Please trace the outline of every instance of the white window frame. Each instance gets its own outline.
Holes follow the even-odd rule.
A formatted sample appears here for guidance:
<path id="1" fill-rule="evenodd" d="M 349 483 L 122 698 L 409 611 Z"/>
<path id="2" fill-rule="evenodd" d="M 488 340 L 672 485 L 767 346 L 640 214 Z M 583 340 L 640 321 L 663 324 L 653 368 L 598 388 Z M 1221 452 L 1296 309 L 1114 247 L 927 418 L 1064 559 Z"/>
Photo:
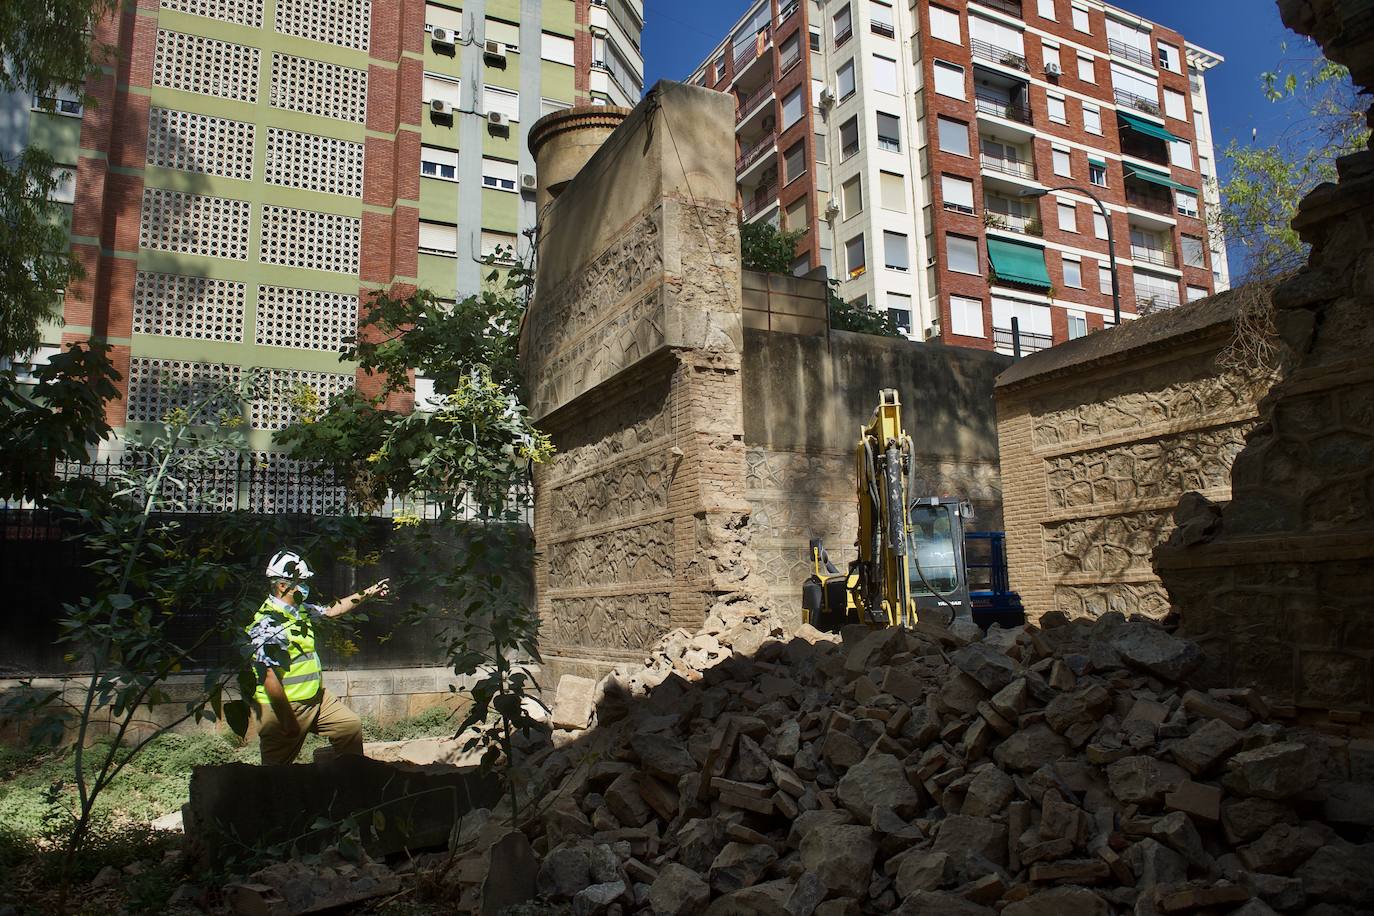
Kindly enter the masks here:
<path id="1" fill-rule="evenodd" d="M 1091 26 L 1088 9 L 1074 4 L 1071 7 L 1071 22 L 1074 29 L 1085 34 L 1091 34 Z"/>
<path id="2" fill-rule="evenodd" d="M 1059 200 L 1056 202 L 1057 220 L 1058 227 L 1061 231 L 1078 233 L 1077 222 L 1077 206 L 1071 201 Z"/>
<path id="3" fill-rule="evenodd" d="M 1069 310 L 1067 313 L 1067 334 L 1070 341 L 1087 335 L 1087 320 L 1086 313 Z"/>
<path id="4" fill-rule="evenodd" d="M 1191 171 L 1195 169 L 1191 142 L 1185 139 L 1181 139 L 1169 142 L 1169 153 L 1171 165 Z"/>
<path id="5" fill-rule="evenodd" d="M 1057 21 L 1057 13 L 1055 7 L 1055 0 L 1037 0 L 1037 9 L 1038 15 L 1042 18 L 1053 21 Z"/>
<path id="6" fill-rule="evenodd" d="M 962 27 L 961 18 L 958 12 L 932 4 L 929 7 L 931 37 L 943 40 L 958 45 L 962 45 Z M 952 37 L 949 28 L 952 19 L 953 28 Z"/>
<path id="7" fill-rule="evenodd" d="M 967 72 L 963 66 L 936 59 L 932 64 L 934 77 L 934 87 L 936 93 L 947 97 L 963 100 L 967 100 L 966 81 Z M 955 88 L 953 81 L 957 72 L 957 94 L 951 91 Z"/>
<path id="8" fill-rule="evenodd" d="M 910 240 L 907 234 L 886 229 L 882 231 L 884 265 L 886 269 L 906 273 L 910 271 L 911 262 L 910 251 Z M 900 255 L 901 264 L 894 264 L 892 256 L 895 252 Z"/>
<path id="9" fill-rule="evenodd" d="M 488 85 L 483 85 L 483 106 L 486 113 L 498 111 L 504 114 L 511 122 L 519 122 L 520 100 L 519 92 L 499 87 Z"/>
<path id="10" fill-rule="evenodd" d="M 983 308 L 983 300 L 975 298 L 951 294 L 949 298 L 950 318 L 950 330 L 952 334 L 974 338 L 985 338 Z"/>
<path id="11" fill-rule="evenodd" d="M 1163 91 L 1163 110 L 1166 117 L 1184 121 L 1189 120 L 1188 113 L 1189 106 L 1187 95 L 1165 87 Z"/>
<path id="12" fill-rule="evenodd" d="M 457 251 L 457 225 L 421 220 L 419 224 L 418 241 L 417 246 L 419 253 L 442 256 L 456 257 Z M 444 244 L 433 244 L 442 237 Z M 450 235 L 452 240 L 451 245 L 446 241 Z"/>
<path id="13" fill-rule="evenodd" d="M 1047 94 L 1047 108 L 1048 116 L 1051 122 L 1063 125 L 1068 124 L 1066 101 L 1064 97 L 1051 94 Z"/>
<path id="14" fill-rule="evenodd" d="M 937 115 L 937 147 L 942 152 L 969 157 L 971 149 L 968 124 L 949 118 Z M 941 131 L 941 127 L 947 124 L 962 129 L 964 140 L 962 151 L 949 149 L 943 146 L 944 133 Z"/>
<path id="15" fill-rule="evenodd" d="M 1101 109 L 1097 106 L 1085 102 L 1082 107 L 1084 128 L 1085 132 L 1099 136 L 1103 134 L 1101 113 Z"/>
<path id="16" fill-rule="evenodd" d="M 1077 56 L 1077 75 L 1080 81 L 1092 84 L 1096 84 L 1095 71 L 1096 60 L 1091 56 L 1080 53 Z M 1087 75 L 1085 77 L 1085 66 Z"/>
<path id="17" fill-rule="evenodd" d="M 448 181 L 456 183 L 458 179 L 459 151 L 426 145 L 421 145 L 421 176 L 437 180 Z M 428 163 L 436 166 L 435 174 L 426 174 L 425 167 Z M 452 168 L 452 177 L 446 177 L 440 173 L 445 166 Z"/>
<path id="18" fill-rule="evenodd" d="M 1065 288 L 1079 289 L 1083 289 L 1082 266 L 1081 258 L 1075 256 L 1063 255 L 1062 260 L 1061 269 L 1064 280 Z M 1076 272 L 1077 283 L 1070 282 L 1069 273 L 1071 267 Z"/>
<path id="19" fill-rule="evenodd" d="M 951 233 L 946 233 L 945 240 L 945 250 L 947 266 L 950 271 L 972 275 L 981 275 L 981 254 L 977 237 L 963 236 Z M 973 269 L 969 270 L 955 266 L 954 247 L 956 242 L 963 248 L 967 245 L 972 245 L 973 261 Z M 966 248 L 961 251 L 961 255 L 968 255 Z"/>
<path id="20" fill-rule="evenodd" d="M 898 87 L 897 64 L 896 60 L 883 55 L 873 54 L 871 58 L 871 70 L 873 77 L 873 90 L 893 95 L 898 94 Z"/>
<path id="21" fill-rule="evenodd" d="M 482 162 L 482 187 L 511 193 L 518 193 L 518 163 L 484 156 Z"/>
<path id="22" fill-rule="evenodd" d="M 1069 149 L 1052 148 L 1052 163 L 1054 176 L 1072 178 L 1071 155 Z M 1064 167 L 1062 172 L 1060 169 L 1061 160 Z"/>

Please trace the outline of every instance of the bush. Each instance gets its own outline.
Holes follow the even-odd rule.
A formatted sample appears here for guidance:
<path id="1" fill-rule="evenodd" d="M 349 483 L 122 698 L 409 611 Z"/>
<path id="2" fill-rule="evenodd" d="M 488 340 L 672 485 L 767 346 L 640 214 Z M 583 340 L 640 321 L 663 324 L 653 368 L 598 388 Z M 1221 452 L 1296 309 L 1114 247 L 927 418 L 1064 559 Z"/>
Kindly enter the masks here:
<path id="1" fill-rule="evenodd" d="M 744 269 L 778 273 L 791 273 L 796 254 L 796 244 L 804 234 L 803 230 L 787 232 L 765 222 L 740 224 L 741 260 Z"/>

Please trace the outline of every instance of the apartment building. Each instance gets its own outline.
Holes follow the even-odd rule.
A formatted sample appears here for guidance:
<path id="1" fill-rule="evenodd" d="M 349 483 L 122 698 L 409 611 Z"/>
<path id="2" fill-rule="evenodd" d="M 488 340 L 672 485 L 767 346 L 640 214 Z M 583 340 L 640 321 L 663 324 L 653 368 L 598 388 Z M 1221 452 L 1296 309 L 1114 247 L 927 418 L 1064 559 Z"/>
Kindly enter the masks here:
<path id="1" fill-rule="evenodd" d="M 420 0 L 164 0 L 125 6 L 102 22 L 95 39 L 118 49 L 117 61 L 84 87 L 54 99 L 12 95 L 0 99 L 0 148 L 44 147 L 71 176 L 59 189 L 74 251 L 86 275 L 64 292 L 63 323 L 49 328 L 40 361 L 60 343 L 94 337 L 113 345 L 126 397 L 111 408 L 114 426 L 157 422 L 191 385 L 260 368 L 273 385 L 248 413 L 250 445 L 271 461 L 270 435 L 294 419 L 289 395 L 304 383 L 326 400 L 343 390 L 377 384 L 338 360 L 339 348 L 354 335 L 369 292 L 394 286 L 426 288 L 447 299 L 478 291 L 485 269 L 481 259 L 503 245 L 525 254 L 534 220 L 534 168 L 524 133 L 542 114 L 577 103 L 634 104 L 642 92 L 642 0 L 471 0 L 453 4 Z"/>
<path id="2" fill-rule="evenodd" d="M 1011 352 L 1014 316 L 1023 352 L 1039 349 L 1107 325 L 1114 321 L 1107 222 L 1114 236 L 1122 317 L 1185 303 L 1227 286 L 1229 279 L 1222 239 L 1208 237 L 1204 216 L 1217 199 L 1204 72 L 1222 61 L 1168 28 L 1094 0 L 980 0 L 912 3 L 869 0 L 764 0 L 754 5 L 693 75 L 693 81 L 737 96 L 738 179 L 742 217 L 804 231 L 794 268 L 800 274 L 821 266 L 840 281 L 843 297 L 889 311 L 914 338 Z M 1102 201 L 1105 219 L 1089 194 Z"/>

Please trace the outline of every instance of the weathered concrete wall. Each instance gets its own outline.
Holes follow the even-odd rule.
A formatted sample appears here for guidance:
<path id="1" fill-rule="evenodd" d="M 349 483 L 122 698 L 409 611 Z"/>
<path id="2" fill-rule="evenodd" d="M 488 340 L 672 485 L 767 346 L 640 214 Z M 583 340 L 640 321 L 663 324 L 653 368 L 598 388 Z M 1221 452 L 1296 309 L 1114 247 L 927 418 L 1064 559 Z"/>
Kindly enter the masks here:
<path id="1" fill-rule="evenodd" d="M 1374 359 L 1374 152 L 1362 151 L 1338 161 L 1339 183 L 1321 185 L 1305 198 L 1292 225 L 1312 247 L 1308 266 L 1275 289 L 1276 322 L 1284 349 L 1286 373 L 1263 402 L 1260 420 L 1236 458 L 1231 479 L 1234 499 L 1222 509 L 1190 500 L 1178 508 L 1179 533 L 1155 554 L 1155 563 L 1188 634 L 1203 643 L 1216 676 L 1238 686 L 1254 685 L 1276 699 L 1309 708 L 1374 711 Z M 1367 0 L 1285 0 L 1278 4 L 1287 25 L 1316 39 L 1329 59 L 1348 65 L 1358 87 L 1374 88 L 1374 20 Z"/>
<path id="2" fill-rule="evenodd" d="M 744 464 L 739 371 L 741 340 L 740 272 L 733 158 L 733 100 L 719 92 L 660 82 L 543 212 L 535 297 L 522 329 L 521 355 L 531 393 L 531 414 L 552 437 L 558 455 L 536 472 L 535 582 L 549 686 L 566 672 L 596 675 L 619 661 L 638 661 L 656 637 L 674 626 L 696 627 L 718 595 L 738 589 L 743 576 Z"/>
<path id="3" fill-rule="evenodd" d="M 914 343 L 908 340 L 832 331 L 828 337 L 746 330 L 743 372 L 745 442 L 747 449 L 747 495 L 751 508 L 752 543 L 776 610 L 800 609 L 800 585 L 810 573 L 808 540 L 820 536 L 837 565 L 854 559 L 857 518 L 856 481 L 853 452 L 861 427 L 870 420 L 881 388 L 897 387 L 903 408 L 903 422 L 913 439 L 917 454 L 916 489 L 921 495 L 962 495 L 975 503 L 974 528 L 1001 528 L 1001 498 L 992 392 L 995 378 L 1012 360 L 997 353 Z"/>
<path id="4" fill-rule="evenodd" d="M 1195 489 L 1218 501 L 1230 498 L 1230 467 L 1257 415 L 1256 402 L 1270 380 L 1219 368 L 1216 356 L 1232 337 L 1235 292 L 1178 309 L 1154 315 L 1028 356 L 1002 375 L 997 384 L 997 410 L 1010 578 L 1033 619 L 1053 609 L 1073 617 L 1096 616 L 1108 610 L 1164 616 L 1170 603 L 1150 564 L 1152 551 L 1172 530 L 1170 515 L 1182 493 Z"/>

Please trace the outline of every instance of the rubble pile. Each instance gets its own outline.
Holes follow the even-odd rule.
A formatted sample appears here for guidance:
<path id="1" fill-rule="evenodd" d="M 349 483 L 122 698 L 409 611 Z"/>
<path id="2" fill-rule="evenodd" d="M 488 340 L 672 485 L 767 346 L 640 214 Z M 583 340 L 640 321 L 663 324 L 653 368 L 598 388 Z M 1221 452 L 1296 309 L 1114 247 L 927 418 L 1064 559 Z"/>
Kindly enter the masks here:
<path id="1" fill-rule="evenodd" d="M 646 666 L 560 692 L 554 721 L 595 725 L 589 731 L 555 731 L 555 748 L 532 760 L 548 790 L 527 833 L 538 856 L 537 891 L 578 914 L 649 913 L 659 916 L 748 913 L 794 916 L 888 913 L 922 916 L 1223 913 L 1334 916 L 1374 910 L 1374 742 L 1353 738 L 1338 725 L 1321 731 L 1282 724 L 1254 691 L 1206 687 L 1198 647 L 1151 622 L 1109 614 L 1100 619 L 991 634 L 975 643 L 925 623 L 913 631 L 851 627 L 836 636 L 806 627 L 787 641 L 776 618 L 746 601 L 718 605 L 701 632 L 674 631 L 660 641 Z"/>

